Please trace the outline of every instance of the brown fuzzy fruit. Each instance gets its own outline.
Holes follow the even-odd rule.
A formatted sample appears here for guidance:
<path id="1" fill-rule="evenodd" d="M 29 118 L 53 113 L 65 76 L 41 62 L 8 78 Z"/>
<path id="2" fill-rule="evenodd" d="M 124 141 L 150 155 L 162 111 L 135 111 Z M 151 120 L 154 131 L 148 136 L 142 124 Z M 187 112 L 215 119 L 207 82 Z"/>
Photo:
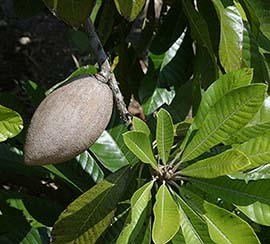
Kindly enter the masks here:
<path id="1" fill-rule="evenodd" d="M 28 131 L 24 150 L 25 154 L 25 163 L 29 165 L 39 165 L 63 162 L 73 158 L 91 146 L 105 129 L 110 119 L 113 105 L 113 98 L 112 93 L 108 85 L 102 83 L 92 76 L 84 75 L 76 78 L 68 84 L 56 90 L 44 99 L 35 112 L 31 121 Z"/>

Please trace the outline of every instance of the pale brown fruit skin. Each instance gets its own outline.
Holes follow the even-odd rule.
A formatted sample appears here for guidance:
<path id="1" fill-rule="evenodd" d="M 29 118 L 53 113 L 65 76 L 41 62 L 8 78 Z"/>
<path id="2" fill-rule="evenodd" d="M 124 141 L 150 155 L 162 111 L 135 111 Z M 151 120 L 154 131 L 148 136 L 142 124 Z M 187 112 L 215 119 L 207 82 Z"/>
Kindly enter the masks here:
<path id="1" fill-rule="evenodd" d="M 33 115 L 27 134 L 24 150 L 24 155 L 25 163 L 29 165 L 40 165 L 60 163 L 71 159 L 87 149 L 93 144 L 105 129 L 109 122 L 112 113 L 113 103 L 113 97 L 111 89 L 106 84 L 102 83 L 92 76 L 84 75 L 75 78 L 72 82 L 59 88 L 45 98 L 41 103 Z"/>

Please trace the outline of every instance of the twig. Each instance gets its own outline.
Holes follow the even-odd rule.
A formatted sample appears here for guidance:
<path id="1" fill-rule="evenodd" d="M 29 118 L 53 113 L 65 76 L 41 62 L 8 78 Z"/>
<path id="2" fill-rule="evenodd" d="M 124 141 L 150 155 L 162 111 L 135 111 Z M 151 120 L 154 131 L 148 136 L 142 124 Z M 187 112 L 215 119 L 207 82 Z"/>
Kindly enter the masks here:
<path id="1" fill-rule="evenodd" d="M 132 125 L 132 117 L 129 113 L 122 94 L 119 88 L 118 83 L 111 69 L 111 68 L 108 57 L 105 52 L 102 45 L 100 40 L 96 32 L 93 24 L 90 19 L 88 19 L 85 24 L 85 29 L 89 36 L 90 40 L 90 45 L 93 52 L 97 60 L 100 70 L 100 72 L 96 75 L 97 79 L 101 81 L 101 82 L 108 83 L 108 84 L 111 89 L 113 93 L 114 98 L 121 117 L 128 128 L 131 129 Z"/>

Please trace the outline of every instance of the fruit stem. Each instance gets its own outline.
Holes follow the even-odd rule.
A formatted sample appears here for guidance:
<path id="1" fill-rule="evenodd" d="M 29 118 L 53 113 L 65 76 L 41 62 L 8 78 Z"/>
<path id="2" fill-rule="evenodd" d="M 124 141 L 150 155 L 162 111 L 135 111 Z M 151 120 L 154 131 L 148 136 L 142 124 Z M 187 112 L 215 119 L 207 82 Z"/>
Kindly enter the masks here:
<path id="1" fill-rule="evenodd" d="M 98 66 L 99 64 L 100 71 L 96 76 L 97 79 L 104 83 L 108 83 L 108 84 L 111 89 L 113 93 L 114 98 L 121 117 L 127 127 L 130 129 L 132 128 L 132 117 L 129 112 L 128 113 L 127 107 L 124 101 L 124 98 L 119 88 L 118 83 L 111 69 L 108 56 L 107 55 L 104 50 L 103 46 L 96 32 L 93 24 L 89 17 L 85 24 L 85 29 L 88 34 L 90 41 L 90 45 L 93 52 L 97 60 Z"/>

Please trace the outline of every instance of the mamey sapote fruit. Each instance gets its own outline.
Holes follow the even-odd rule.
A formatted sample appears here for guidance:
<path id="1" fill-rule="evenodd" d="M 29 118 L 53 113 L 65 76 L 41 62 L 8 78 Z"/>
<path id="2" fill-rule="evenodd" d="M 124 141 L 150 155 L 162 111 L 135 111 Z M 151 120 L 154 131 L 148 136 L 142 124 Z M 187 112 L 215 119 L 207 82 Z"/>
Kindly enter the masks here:
<path id="1" fill-rule="evenodd" d="M 41 103 L 33 115 L 27 134 L 24 151 L 25 163 L 29 165 L 39 165 L 63 162 L 73 158 L 91 146 L 106 128 L 111 116 L 113 104 L 113 95 L 108 85 L 97 80 L 94 76 L 83 75 L 75 78 L 69 83 L 59 88 L 45 98 Z"/>

